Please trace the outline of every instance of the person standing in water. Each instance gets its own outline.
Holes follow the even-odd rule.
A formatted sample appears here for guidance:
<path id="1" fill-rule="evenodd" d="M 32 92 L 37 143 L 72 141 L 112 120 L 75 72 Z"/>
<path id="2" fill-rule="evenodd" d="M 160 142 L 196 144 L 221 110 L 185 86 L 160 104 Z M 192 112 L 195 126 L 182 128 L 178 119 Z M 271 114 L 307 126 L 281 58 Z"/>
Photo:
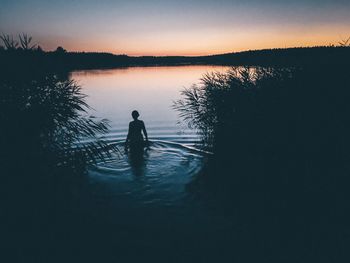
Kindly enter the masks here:
<path id="1" fill-rule="evenodd" d="M 138 120 L 139 115 L 138 111 L 134 110 L 131 114 L 134 120 L 129 123 L 129 128 L 127 136 L 125 145 L 125 149 L 128 149 L 129 146 L 131 150 L 139 149 L 141 150 L 145 147 L 144 146 L 148 144 L 148 137 L 144 122 L 142 120 Z M 145 144 L 145 142 L 142 133 L 143 132 L 146 142 Z"/>

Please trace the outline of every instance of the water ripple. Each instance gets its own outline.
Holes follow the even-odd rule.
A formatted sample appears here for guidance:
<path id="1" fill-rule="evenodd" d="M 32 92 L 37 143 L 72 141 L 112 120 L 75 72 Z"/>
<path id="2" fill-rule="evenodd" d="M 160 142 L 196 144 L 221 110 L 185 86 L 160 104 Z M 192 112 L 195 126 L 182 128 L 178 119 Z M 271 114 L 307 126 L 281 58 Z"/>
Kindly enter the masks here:
<path id="1" fill-rule="evenodd" d="M 131 202 L 130 205 L 166 205 L 175 204 L 186 197 L 187 193 L 185 187 L 201 169 L 204 160 L 208 153 L 187 145 L 166 141 L 156 140 L 150 142 L 150 147 L 144 151 L 142 155 L 136 157 L 126 153 L 116 155 L 111 159 L 105 162 L 101 162 L 90 168 L 89 173 L 90 182 L 94 185 L 95 195 L 102 196 L 108 193 L 108 196 L 120 199 L 121 198 L 126 202 Z M 118 147 L 122 149 L 124 142 L 116 142 Z"/>

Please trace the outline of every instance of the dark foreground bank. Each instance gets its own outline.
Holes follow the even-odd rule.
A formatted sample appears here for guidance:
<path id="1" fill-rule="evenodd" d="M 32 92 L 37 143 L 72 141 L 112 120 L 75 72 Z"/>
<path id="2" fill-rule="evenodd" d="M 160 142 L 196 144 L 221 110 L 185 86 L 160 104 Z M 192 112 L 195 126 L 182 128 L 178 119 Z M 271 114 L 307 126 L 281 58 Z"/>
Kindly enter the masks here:
<path id="1" fill-rule="evenodd" d="M 160 209 L 151 205 L 143 209 L 135 209 L 122 199 L 115 207 L 111 200 L 118 200 L 120 196 L 105 195 L 96 197 L 93 183 L 88 175 L 89 168 L 96 160 L 107 159 L 118 151 L 99 138 L 108 132 L 107 123 L 85 115 L 86 103 L 80 89 L 64 75 L 45 67 L 45 64 L 9 64 L 0 76 L 1 157 L 2 231 L 8 261 L 39 262 L 110 261 L 133 262 L 143 261 L 164 262 L 253 262 L 257 261 L 276 262 L 342 262 L 349 258 L 348 251 L 350 228 L 349 221 L 349 128 L 349 93 L 348 70 L 346 57 L 338 58 L 322 65 L 234 70 L 223 75 L 217 74 L 205 76 L 201 86 L 187 90 L 177 106 L 185 119 L 202 131 L 203 146 L 214 153 L 205 166 L 186 187 L 194 204 L 202 204 L 207 209 L 205 214 L 195 206 L 186 209 L 166 206 Z M 92 144 L 77 144 L 88 136 Z"/>

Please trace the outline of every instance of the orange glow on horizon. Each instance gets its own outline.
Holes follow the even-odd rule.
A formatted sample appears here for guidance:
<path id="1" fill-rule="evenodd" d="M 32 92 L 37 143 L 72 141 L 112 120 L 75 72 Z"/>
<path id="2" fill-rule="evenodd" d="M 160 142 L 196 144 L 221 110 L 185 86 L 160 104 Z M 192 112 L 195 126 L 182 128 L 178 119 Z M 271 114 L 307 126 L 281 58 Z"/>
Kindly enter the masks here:
<path id="1" fill-rule="evenodd" d="M 117 36 L 113 36 L 85 41 L 85 39 L 65 39 L 60 45 L 69 51 L 102 52 L 106 52 L 116 54 L 123 54 L 131 56 L 198 56 L 219 54 L 252 50 L 279 48 L 304 47 L 335 45 L 344 37 L 350 34 L 350 28 L 340 24 L 335 31 L 334 26 L 321 25 L 316 28 L 289 28 L 285 30 L 267 29 L 248 29 L 245 31 L 229 30 L 188 33 L 184 33 L 178 32 L 176 36 L 171 34 L 167 35 L 155 35 L 145 38 L 140 37 L 123 42 L 119 40 Z M 49 50 L 55 49 L 58 46 L 53 39 L 46 39 L 43 41 L 49 44 L 43 47 Z"/>

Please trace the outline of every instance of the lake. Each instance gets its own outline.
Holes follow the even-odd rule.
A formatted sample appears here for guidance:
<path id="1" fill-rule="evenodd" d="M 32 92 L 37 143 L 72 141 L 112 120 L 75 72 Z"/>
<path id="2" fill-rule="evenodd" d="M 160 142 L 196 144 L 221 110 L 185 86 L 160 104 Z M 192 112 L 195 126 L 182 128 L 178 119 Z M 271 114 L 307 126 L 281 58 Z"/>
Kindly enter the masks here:
<path id="1" fill-rule="evenodd" d="M 209 66 L 174 66 L 172 67 L 138 67 L 121 69 L 103 70 L 78 71 L 72 73 L 72 78 L 76 80 L 83 88 L 83 92 L 88 95 L 87 102 L 94 110 L 90 112 L 95 116 L 102 118 L 108 118 L 111 122 L 111 130 L 108 136 L 111 142 L 117 142 L 126 138 L 128 123 L 132 120 L 131 115 L 132 110 L 138 110 L 141 114 L 140 119 L 144 120 L 149 136 L 150 140 L 173 142 L 192 146 L 199 141 L 195 131 L 191 130 L 185 125 L 178 124 L 179 120 L 177 112 L 171 108 L 174 101 L 181 98 L 180 92 L 186 87 L 200 83 L 200 78 L 206 73 L 214 71 L 224 72 L 227 67 Z"/>
<path id="2" fill-rule="evenodd" d="M 140 112 L 140 117 L 145 123 L 151 143 L 151 147 L 146 152 L 141 164 L 134 166 L 128 155 L 123 153 L 109 161 L 92 167 L 90 171 L 91 180 L 98 184 L 103 184 L 111 192 L 119 197 L 127 197 L 128 201 L 133 200 L 136 207 L 141 203 L 149 205 L 179 205 L 187 194 L 185 187 L 200 170 L 207 153 L 199 150 L 200 138 L 196 131 L 188 128 L 179 118 L 178 113 L 172 107 L 174 101 L 181 98 L 181 92 L 185 87 L 189 87 L 194 84 L 199 84 L 203 74 L 214 71 L 224 72 L 228 67 L 202 66 L 178 66 L 176 67 L 139 67 L 122 69 L 82 71 L 73 72 L 72 76 L 82 87 L 84 92 L 87 96 L 87 102 L 93 109 L 88 113 L 100 118 L 106 118 L 110 120 L 110 132 L 106 137 L 109 142 L 119 145 L 121 150 L 127 134 L 128 124 L 132 119 L 131 112 L 136 109 Z"/>
<path id="3" fill-rule="evenodd" d="M 108 161 L 91 167 L 89 171 L 89 197 L 85 199 L 83 206 L 86 212 L 109 223 L 118 222 L 118 232 L 125 233 L 123 244 L 135 245 L 135 239 L 140 239 L 139 232 L 146 233 L 139 246 L 151 246 L 169 247 L 160 240 L 166 237 L 169 242 L 180 242 L 185 238 L 189 239 L 183 244 L 198 243 L 197 249 L 205 249 L 216 244 L 224 244 L 224 240 L 218 240 L 226 237 L 225 231 L 230 227 L 232 222 L 229 218 L 218 216 L 205 200 L 197 198 L 193 191 L 189 190 L 189 185 L 201 169 L 208 153 L 201 151 L 199 145 L 200 138 L 195 130 L 191 130 L 185 124 L 181 123 L 177 112 L 172 108 L 173 102 L 181 98 L 181 91 L 186 87 L 200 83 L 200 78 L 206 73 L 214 71 L 224 72 L 228 67 L 214 66 L 178 66 L 174 67 L 138 67 L 121 69 L 81 71 L 73 72 L 70 76 L 81 85 L 84 93 L 88 95 L 87 102 L 94 110 L 88 112 L 99 118 L 106 118 L 110 120 L 110 132 L 106 137 L 110 143 L 114 143 L 120 146 L 121 153 Z M 132 120 L 131 113 L 135 109 L 140 112 L 140 117 L 145 123 L 151 143 L 150 148 L 146 150 L 142 159 L 136 164 L 123 150 L 123 144 L 127 135 L 128 123 Z M 211 236 L 210 240 L 205 239 L 206 234 Z M 158 237 L 151 237 L 156 232 Z"/>

